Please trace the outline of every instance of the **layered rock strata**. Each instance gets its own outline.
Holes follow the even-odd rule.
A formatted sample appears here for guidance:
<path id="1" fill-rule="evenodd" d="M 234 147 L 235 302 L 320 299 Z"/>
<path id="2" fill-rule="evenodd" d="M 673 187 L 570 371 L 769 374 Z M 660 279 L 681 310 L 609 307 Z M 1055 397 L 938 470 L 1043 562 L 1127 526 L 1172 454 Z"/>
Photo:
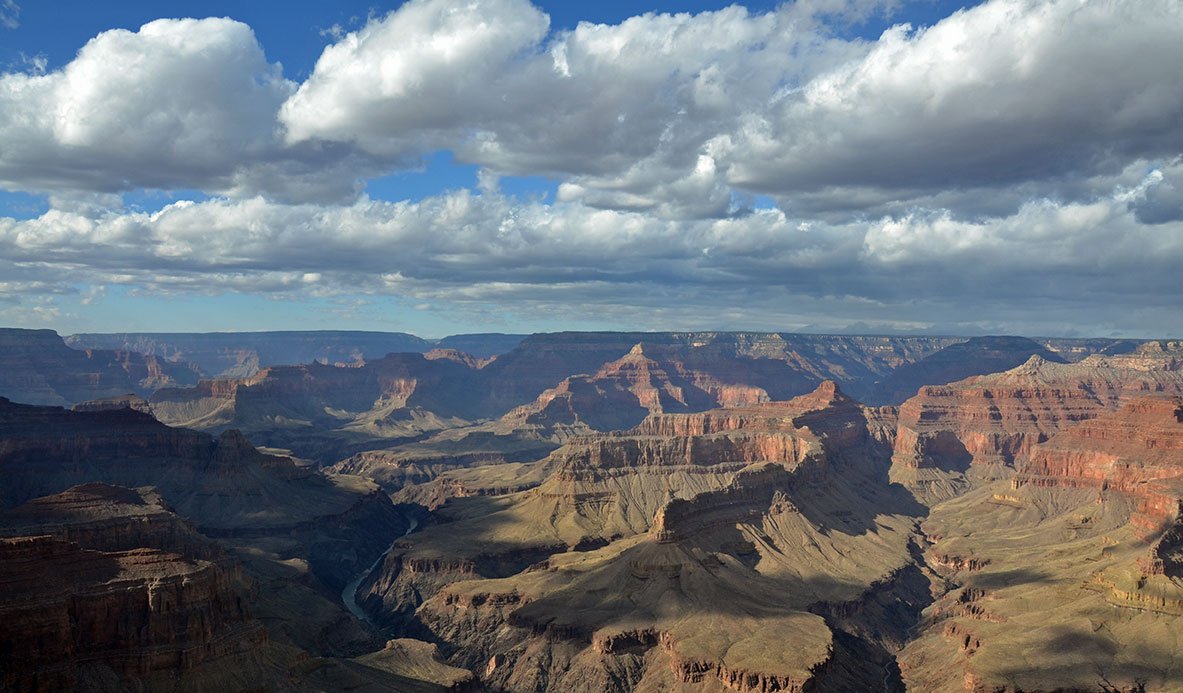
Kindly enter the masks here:
<path id="1" fill-rule="evenodd" d="M 131 687 L 163 690 L 162 681 L 186 680 L 190 685 L 229 683 L 263 685 L 274 672 L 264 670 L 266 635 L 260 623 L 251 617 L 234 567 L 219 548 L 174 514 L 151 489 L 134 490 L 101 484 L 88 484 L 0 513 L 0 675 L 5 690 L 109 689 Z"/>
<path id="2" fill-rule="evenodd" d="M 1183 626 L 1183 585 L 1179 581 L 1183 545 L 1180 515 L 1183 490 L 1183 398 L 1159 396 L 1128 396 L 1129 387 L 1109 392 L 1121 402 L 1120 409 L 1096 414 L 1033 446 L 1011 480 L 996 482 L 935 507 L 923 527 L 932 540 L 926 559 L 953 587 L 930 608 L 900 660 L 905 680 L 913 687 L 926 690 L 1119 690 L 1173 690 L 1183 684 L 1183 670 L 1171 664 L 1164 647 Z M 1131 381 L 1135 392 L 1158 391 Z"/>
<path id="3" fill-rule="evenodd" d="M 439 513 L 455 520 L 400 541 L 370 581 L 367 605 L 377 615 L 440 640 L 450 663 L 477 672 L 486 685 L 510 690 L 669 689 L 681 686 L 723 687 L 738 690 L 802 690 L 883 675 L 881 671 L 853 675 L 852 635 L 835 636 L 826 619 L 808 610 L 815 603 L 858 603 L 880 579 L 890 580 L 908 562 L 907 546 L 920 506 L 885 481 L 889 448 L 865 410 L 830 382 L 795 400 L 689 414 L 654 414 L 629 432 L 576 438 L 548 458 L 551 475 L 536 488 L 495 498 L 453 499 Z M 792 649 L 769 646 L 792 641 Z"/>
<path id="4" fill-rule="evenodd" d="M 1014 467 L 1028 459 L 1034 447 L 1060 431 L 1118 408 L 1129 398 L 1148 394 L 1183 395 L 1183 357 L 1155 343 L 1148 343 L 1135 352 L 1116 356 L 1092 356 L 1073 364 L 1054 364 L 1036 356 L 1018 368 L 992 375 L 973 377 L 950 385 L 926 387 L 899 408 L 898 429 L 895 441 L 893 478 L 908 485 L 921 496 L 936 501 L 964 491 L 975 478 L 986 480 L 1010 476 Z"/>
<path id="5" fill-rule="evenodd" d="M 0 328 L 0 395 L 19 402 L 65 406 L 97 398 L 117 396 L 130 392 L 145 396 L 158 388 L 194 384 L 199 374 L 187 364 L 171 362 L 129 351 L 87 349 L 80 350 L 70 349 L 54 331 Z"/>

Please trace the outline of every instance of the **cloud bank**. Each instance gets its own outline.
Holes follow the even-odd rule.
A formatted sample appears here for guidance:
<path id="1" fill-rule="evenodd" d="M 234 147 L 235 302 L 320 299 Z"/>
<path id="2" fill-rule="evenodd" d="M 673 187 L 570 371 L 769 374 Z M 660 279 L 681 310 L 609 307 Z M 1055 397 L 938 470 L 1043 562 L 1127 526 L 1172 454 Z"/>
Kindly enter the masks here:
<path id="1" fill-rule="evenodd" d="M 304 82 L 287 80 L 245 24 L 226 19 L 165 20 L 97 35 L 61 70 L 0 75 L 0 188 L 53 195 L 54 208 L 35 220 L 0 219 L 0 283 L 11 304 L 98 285 L 126 285 L 155 291 L 400 296 L 447 310 L 565 311 L 640 327 L 670 325 L 840 328 L 855 323 L 925 329 L 1106 333 L 1183 333 L 1177 266 L 1183 259 L 1183 49 L 1183 5 L 1173 1 L 991 0 L 922 29 L 898 24 L 873 41 L 845 38 L 828 25 L 834 14 L 870 11 L 864 3 L 797 4 L 758 14 L 738 6 L 699 14 L 642 14 L 616 25 L 582 23 L 570 31 L 551 31 L 548 15 L 524 0 L 414 0 L 329 44 Z M 483 192 L 450 191 L 415 202 L 377 202 L 360 193 L 365 180 L 409 167 L 439 149 L 482 169 Z M 216 199 L 173 204 L 154 214 L 120 209 L 117 195 L 140 189 L 197 189 Z M 544 175 L 558 182 L 556 200 L 532 202 L 496 192 L 497 176 Z"/>

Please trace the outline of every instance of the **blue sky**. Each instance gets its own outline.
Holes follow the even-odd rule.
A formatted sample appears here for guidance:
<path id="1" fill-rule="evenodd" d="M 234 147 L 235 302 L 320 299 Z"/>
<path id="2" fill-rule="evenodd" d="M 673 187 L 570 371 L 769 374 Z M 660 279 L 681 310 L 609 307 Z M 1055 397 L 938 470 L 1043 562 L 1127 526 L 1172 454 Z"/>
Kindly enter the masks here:
<path id="1" fill-rule="evenodd" d="M 1177 46 L 1183 45 L 1182 14 L 1171 0 L 1079 6 L 1072 0 L 986 2 L 839 0 L 745 4 L 746 13 L 724 2 L 579 3 L 508 0 L 373 2 L 7 2 L 0 19 L 0 323 L 73 331 L 328 328 L 400 329 L 430 336 L 466 331 L 630 328 L 1155 335 L 1179 331 L 1177 262 L 1183 197 Z"/>

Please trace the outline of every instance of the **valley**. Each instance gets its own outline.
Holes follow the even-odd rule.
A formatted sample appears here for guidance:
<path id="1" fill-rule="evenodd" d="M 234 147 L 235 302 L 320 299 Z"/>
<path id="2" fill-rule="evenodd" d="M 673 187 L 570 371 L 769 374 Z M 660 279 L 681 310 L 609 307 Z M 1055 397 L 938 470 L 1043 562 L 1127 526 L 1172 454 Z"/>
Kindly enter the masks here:
<path id="1" fill-rule="evenodd" d="M 254 362 L 260 353 L 341 354 L 341 335 L 221 336 L 219 361 L 193 350 L 206 338 L 88 335 L 93 344 L 140 348 L 148 353 L 73 349 L 50 332 L 8 330 L 8 379 L 0 379 L 0 585 L 0 671 L 5 689 L 269 690 L 712 691 L 933 691 L 1172 690 L 1183 686 L 1183 670 L 1172 657 L 1183 616 L 1183 349 L 1179 342 L 1002 338 L 860 337 L 741 333 L 570 333 L 466 338 L 477 354 L 421 340 L 427 349 L 360 356 L 347 362 L 264 363 L 251 373 L 206 375 L 213 366 Z"/>

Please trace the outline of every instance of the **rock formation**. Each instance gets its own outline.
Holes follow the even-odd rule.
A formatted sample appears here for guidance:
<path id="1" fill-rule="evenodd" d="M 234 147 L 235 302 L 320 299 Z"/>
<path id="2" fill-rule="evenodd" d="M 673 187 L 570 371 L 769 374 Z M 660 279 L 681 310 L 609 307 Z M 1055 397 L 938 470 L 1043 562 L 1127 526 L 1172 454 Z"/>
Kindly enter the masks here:
<path id="1" fill-rule="evenodd" d="M 432 343 L 409 334 L 359 331 L 279 331 L 275 332 L 221 333 L 157 333 L 79 334 L 68 336 L 67 343 L 77 348 L 115 349 L 155 356 L 166 361 L 187 362 L 197 365 L 206 377 L 249 377 L 262 368 L 318 362 L 329 364 L 363 362 L 394 352 L 423 352 L 432 348 Z"/>
<path id="2" fill-rule="evenodd" d="M 101 398 L 76 404 L 70 409 L 81 412 L 91 412 L 128 409 L 151 415 L 150 403 L 142 397 L 131 393 L 121 396 Z"/>
<path id="3" fill-rule="evenodd" d="M 868 404 L 899 404 L 916 395 L 921 387 L 955 382 L 973 376 L 1005 371 L 1023 364 L 1035 355 L 1049 362 L 1061 362 L 1065 360 L 1035 341 L 1021 337 L 974 337 L 962 343 L 950 345 L 919 360 L 897 368 L 876 384 L 866 398 Z"/>
<path id="4" fill-rule="evenodd" d="M 141 685 L 158 687 L 181 676 L 192 685 L 265 685 L 277 673 L 265 667 L 266 635 L 261 623 L 251 618 L 242 590 L 220 549 L 169 510 L 151 489 L 136 490 L 89 483 L 0 514 L 0 672 L 5 690 L 89 689 Z"/>
<path id="5" fill-rule="evenodd" d="M 129 392 L 146 395 L 161 387 L 194 384 L 198 375 L 187 364 L 170 362 L 128 351 L 94 350 L 77 350 L 69 348 L 57 334 L 50 330 L 32 330 L 0 328 L 0 396 L 26 403 L 68 406 L 83 401 L 122 395 Z"/>
<path id="6" fill-rule="evenodd" d="M 407 352 L 422 353 L 438 348 L 462 351 L 484 361 L 510 350 L 520 342 L 524 335 L 488 334 L 454 335 L 435 342 L 404 333 L 361 331 L 276 331 L 272 332 L 218 333 L 145 333 L 75 334 L 65 338 L 68 345 L 80 349 L 99 349 L 118 350 L 153 356 L 167 362 L 186 362 L 195 364 L 206 377 L 246 378 L 263 368 L 319 362 L 325 364 L 357 364 L 381 358 L 387 354 Z"/>
<path id="7" fill-rule="evenodd" d="M 204 380 L 194 388 L 158 390 L 150 400 L 153 413 L 165 423 L 217 432 L 233 427 L 244 431 L 260 443 L 294 450 L 299 454 L 320 460 L 339 459 L 351 451 L 351 446 L 375 447 L 374 441 L 409 441 L 433 431 L 454 427 L 484 413 L 475 369 L 448 359 L 428 359 L 417 353 L 391 354 L 356 367 L 337 367 L 319 364 L 265 368 L 249 378 Z"/>
<path id="8" fill-rule="evenodd" d="M 924 613 L 916 638 L 901 653 L 901 668 L 910 687 L 926 690 L 1158 690 L 1173 690 L 1183 685 L 1183 672 L 1167 653 L 1183 625 L 1183 586 L 1180 582 L 1180 506 L 1183 499 L 1183 400 L 1177 397 L 1123 396 L 1120 410 L 1099 413 L 1032 446 L 1011 481 L 998 481 L 935 507 L 923 526 L 931 541 L 927 563 L 944 576 L 946 593 Z"/>
<path id="9" fill-rule="evenodd" d="M 215 439 L 203 433 L 166 427 L 148 415 L 126 408 L 79 412 L 0 401 L 0 475 L 5 481 L 0 509 L 0 677 L 6 690 L 291 690 L 355 688 L 366 685 L 388 690 L 426 690 L 465 685 L 465 674 L 439 663 L 423 643 L 409 643 L 394 652 L 362 659 L 353 658 L 381 646 L 381 638 L 347 614 L 340 600 L 343 586 L 406 530 L 408 521 L 372 483 L 350 476 L 328 477 L 285 458 L 260 453 L 234 431 Z"/>
<path id="10" fill-rule="evenodd" d="M 531 336 L 497 355 L 443 340 L 420 353 L 324 352 L 324 362 L 254 368 L 262 352 L 225 352 L 220 363 L 245 366 L 239 377 L 207 379 L 194 388 L 163 388 L 145 404 L 136 387 L 92 393 L 73 410 L 0 401 L 0 672 L 6 688 L 363 690 L 647 691 L 968 690 L 1174 690 L 1183 686 L 1171 647 L 1183 624 L 1183 348 L 1170 342 L 805 336 L 737 333 L 564 333 Z M 848 390 L 872 396 L 876 381 L 883 392 L 919 391 L 900 406 L 863 406 Z M 275 448 L 287 448 L 332 465 L 328 474 Z M 214 432 L 170 428 L 155 417 Z"/>
<path id="11" fill-rule="evenodd" d="M 534 467 L 548 471 L 534 488 L 501 495 L 454 498 L 436 511 L 449 522 L 400 540 L 363 590 L 370 590 L 366 604 L 375 616 L 445 641 L 451 664 L 477 672 L 485 684 L 512 690 L 665 689 L 693 684 L 748 690 L 806 690 L 823 684 L 840 686 L 864 675 L 854 649 L 879 652 L 882 644 L 831 629 L 827 604 L 858 603 L 879 584 L 900 579 L 920 506 L 886 482 L 889 442 L 867 411 L 827 381 L 814 392 L 791 400 L 689 414 L 654 414 L 627 432 L 577 437 Z M 788 650 L 770 644 L 793 641 Z"/>
<path id="12" fill-rule="evenodd" d="M 900 407 L 895 448 L 893 478 L 909 485 L 919 494 L 933 500 L 949 497 L 965 490 L 972 479 L 1009 477 L 1016 463 L 1026 460 L 1034 446 L 1067 427 L 1116 409 L 1129 397 L 1150 393 L 1183 394 L 1183 355 L 1151 342 L 1135 352 L 1114 356 L 1093 355 L 1073 364 L 1053 363 L 1034 355 L 1025 364 L 1002 373 L 973 377 L 949 385 L 926 387 Z"/>
<path id="13" fill-rule="evenodd" d="M 371 537 L 368 551 L 377 556 L 402 522 L 383 493 L 372 483 L 349 476 L 327 477 L 288 458 L 259 453 L 238 431 L 229 431 L 216 438 L 194 431 L 170 428 L 147 415 L 130 409 L 81 412 L 16 404 L 0 398 L 0 471 L 5 481 L 0 491 L 0 507 L 11 506 L 82 483 L 97 481 L 131 487 L 154 486 L 168 505 L 197 526 L 204 534 L 215 536 L 303 535 L 315 567 L 332 584 L 343 581 L 356 562 L 366 560 L 349 547 L 347 561 L 333 555 L 333 547 L 349 534 Z"/>

